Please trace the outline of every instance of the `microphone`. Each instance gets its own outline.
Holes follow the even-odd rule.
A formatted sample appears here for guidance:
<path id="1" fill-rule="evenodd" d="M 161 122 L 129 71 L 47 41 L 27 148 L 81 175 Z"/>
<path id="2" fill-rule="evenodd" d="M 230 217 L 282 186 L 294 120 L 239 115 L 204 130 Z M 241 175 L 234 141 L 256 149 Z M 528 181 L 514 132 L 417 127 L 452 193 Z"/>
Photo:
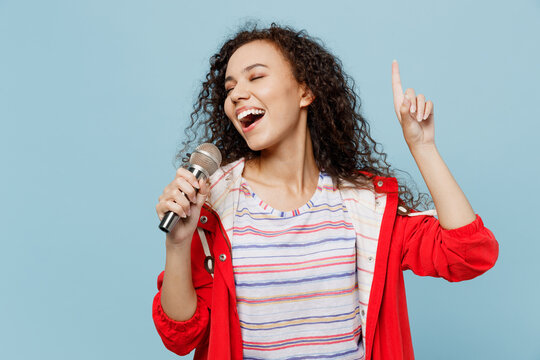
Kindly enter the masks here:
<path id="1" fill-rule="evenodd" d="M 193 173 L 198 181 L 200 178 L 207 179 L 219 168 L 222 160 L 221 154 L 218 148 L 212 143 L 203 143 L 196 148 L 194 152 L 190 155 L 189 166 L 187 170 Z M 179 220 L 179 216 L 175 213 L 171 211 L 167 211 L 158 227 L 166 233 L 169 233 Z"/>

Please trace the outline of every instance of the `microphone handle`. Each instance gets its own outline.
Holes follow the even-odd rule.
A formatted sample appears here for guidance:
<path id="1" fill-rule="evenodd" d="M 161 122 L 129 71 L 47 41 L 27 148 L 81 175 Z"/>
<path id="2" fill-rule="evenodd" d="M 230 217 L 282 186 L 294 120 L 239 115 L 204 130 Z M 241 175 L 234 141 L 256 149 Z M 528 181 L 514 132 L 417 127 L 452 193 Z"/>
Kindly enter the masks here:
<path id="1" fill-rule="evenodd" d="M 159 225 L 159 227 L 163 232 L 168 233 L 172 230 L 172 228 L 176 225 L 180 218 L 177 214 L 171 211 L 166 212 Z M 207 173 L 202 167 L 195 165 L 191 165 L 187 170 L 193 173 L 197 180 L 201 178 L 207 178 Z"/>

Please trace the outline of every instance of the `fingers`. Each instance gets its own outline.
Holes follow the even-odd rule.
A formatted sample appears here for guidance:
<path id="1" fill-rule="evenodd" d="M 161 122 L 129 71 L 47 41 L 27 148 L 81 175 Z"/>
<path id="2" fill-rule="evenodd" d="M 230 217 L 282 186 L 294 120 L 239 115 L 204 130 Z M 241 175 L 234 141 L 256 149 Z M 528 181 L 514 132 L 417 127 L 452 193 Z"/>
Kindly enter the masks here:
<path id="1" fill-rule="evenodd" d="M 184 218 L 188 217 L 184 210 L 180 205 L 176 203 L 172 200 L 164 200 L 159 202 L 156 206 L 156 211 L 158 215 L 159 220 L 161 221 L 166 213 L 169 211 L 171 211 L 179 216 L 183 218 Z"/>
<path id="2" fill-rule="evenodd" d="M 179 168 L 176 173 L 175 179 L 168 185 L 158 199 L 158 203 L 156 206 L 156 210 L 160 219 L 161 220 L 166 212 L 171 211 L 175 213 L 180 217 L 185 218 L 191 215 L 191 203 L 198 205 L 202 205 L 206 196 L 202 196 L 202 204 L 196 190 L 201 188 L 200 183 L 193 173 L 184 168 Z"/>
<path id="3" fill-rule="evenodd" d="M 433 112 L 433 103 L 430 99 L 428 102 L 427 100 L 426 106 L 424 112 L 424 114 L 423 119 L 426 120 Z"/>
<path id="4" fill-rule="evenodd" d="M 403 93 L 400 76 L 398 64 L 395 59 L 392 63 L 392 86 L 394 105 L 398 119 L 401 123 L 401 117 L 399 113 L 399 109 L 403 102 Z"/>
<path id="5" fill-rule="evenodd" d="M 430 99 L 426 102 L 424 94 L 419 94 L 414 101 L 412 99 L 411 109 L 414 105 L 414 103 L 416 100 L 416 112 L 410 111 L 412 117 L 414 117 L 419 122 L 428 119 L 433 110 L 433 103 Z"/>
<path id="6" fill-rule="evenodd" d="M 168 191 L 164 194 L 156 207 L 156 210 L 161 221 L 162 215 L 167 212 L 171 211 L 175 213 L 180 217 L 185 218 L 190 215 L 190 203 L 183 192 L 179 189 L 175 189 Z"/>
<path id="7" fill-rule="evenodd" d="M 176 173 L 176 177 L 182 177 L 186 179 L 192 186 L 198 189 L 199 189 L 199 184 L 197 179 L 194 174 L 189 171 L 186 169 L 182 167 L 178 169 Z"/>
<path id="8" fill-rule="evenodd" d="M 171 200 L 177 204 L 181 207 L 181 212 L 176 213 L 180 216 L 184 218 L 191 215 L 191 203 L 196 204 L 197 202 L 197 195 L 196 191 L 191 184 L 185 179 L 181 177 L 177 177 L 173 182 L 173 188 L 168 193 L 166 200 Z"/>
<path id="9" fill-rule="evenodd" d="M 401 116 L 410 116 L 410 118 L 420 122 L 427 119 L 433 111 L 433 102 L 430 100 L 426 102 L 425 96 L 423 94 L 415 95 L 414 89 L 410 88 L 405 91 L 403 102 L 400 108 Z"/>
<path id="10" fill-rule="evenodd" d="M 181 190 L 185 195 L 181 195 L 185 198 L 189 199 L 192 203 L 196 203 L 197 202 L 196 195 L 197 195 L 196 191 L 190 182 L 189 184 L 186 179 L 179 177 L 174 180 L 174 186 L 172 191 L 179 195 Z M 198 186 L 198 181 L 197 183 L 197 188 Z"/>
<path id="11" fill-rule="evenodd" d="M 416 97 L 414 89 L 410 88 L 409 88 L 405 91 L 404 98 L 405 96 L 408 100 L 410 104 L 410 106 L 409 110 L 411 114 L 414 114 L 416 111 Z"/>
<path id="12" fill-rule="evenodd" d="M 410 114 L 410 110 L 411 102 L 407 96 L 404 96 L 403 101 L 401 105 L 399 110 L 401 114 L 401 118 L 400 122 L 401 122 L 405 121 L 403 120 L 411 116 Z"/>
<path id="13" fill-rule="evenodd" d="M 394 97 L 397 95 L 402 95 L 403 93 L 400 76 L 399 71 L 399 67 L 397 61 L 398 60 L 393 60 L 392 65 L 392 87 L 394 95 Z"/>
<path id="14" fill-rule="evenodd" d="M 197 195 L 205 196 L 206 197 L 210 191 L 210 183 L 208 179 L 206 180 L 205 180 L 201 178 L 199 181 L 200 190 L 198 191 Z"/>
<path id="15" fill-rule="evenodd" d="M 188 210 L 186 210 L 186 206 L 177 202 L 171 200 L 167 200 L 165 205 L 167 210 L 165 210 L 165 214 L 167 211 L 171 211 L 175 213 L 182 218 L 186 218 L 190 215 L 189 212 L 189 207 L 188 205 Z"/>
<path id="16" fill-rule="evenodd" d="M 405 92 L 402 103 L 400 107 L 401 117 L 402 123 L 406 118 L 408 122 L 413 119 L 415 115 L 416 109 L 416 98 L 414 90 L 412 88 L 408 88 Z"/>
<path id="17" fill-rule="evenodd" d="M 417 121 L 421 121 L 423 119 L 425 108 L 425 97 L 423 94 L 419 94 L 416 99 L 417 105 L 416 119 Z"/>
<path id="18" fill-rule="evenodd" d="M 403 119 L 404 117 L 410 120 L 416 120 L 419 122 L 428 119 L 433 112 L 433 105 L 432 101 L 426 101 L 425 97 L 422 93 L 416 96 L 414 89 L 409 88 L 403 93 L 398 64 L 396 59 L 392 61 L 392 87 L 394 99 L 394 105 L 398 119 L 403 125 Z"/>

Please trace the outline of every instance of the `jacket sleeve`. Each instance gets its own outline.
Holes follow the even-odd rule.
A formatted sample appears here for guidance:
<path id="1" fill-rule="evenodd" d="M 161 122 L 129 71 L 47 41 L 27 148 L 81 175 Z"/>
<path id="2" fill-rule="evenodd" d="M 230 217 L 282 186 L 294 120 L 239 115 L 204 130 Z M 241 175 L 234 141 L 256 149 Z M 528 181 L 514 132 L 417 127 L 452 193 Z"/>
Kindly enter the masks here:
<path id="1" fill-rule="evenodd" d="M 197 295 L 197 306 L 194 315 L 189 319 L 185 321 L 177 321 L 169 317 L 164 311 L 161 305 L 161 290 L 164 274 L 164 270 L 159 274 L 157 282 L 158 292 L 155 296 L 153 301 L 152 314 L 155 326 L 166 348 L 179 355 L 187 355 L 200 344 L 207 341 L 210 325 L 210 307 L 212 295 L 212 288 L 213 280 L 211 276 L 204 268 L 204 253 L 196 230 L 192 240 L 191 257 L 193 282 Z"/>
<path id="2" fill-rule="evenodd" d="M 476 213 L 476 219 L 472 222 L 459 228 L 449 230 L 442 228 L 438 221 L 435 217 L 426 215 L 410 216 L 397 215 L 394 230 L 394 234 L 402 243 L 401 264 L 402 270 L 412 270 L 416 275 L 425 276 L 441 277 L 451 282 L 461 281 L 471 279 L 485 272 L 493 267 L 498 257 L 498 244 L 492 232 L 485 227 L 480 216 Z"/>

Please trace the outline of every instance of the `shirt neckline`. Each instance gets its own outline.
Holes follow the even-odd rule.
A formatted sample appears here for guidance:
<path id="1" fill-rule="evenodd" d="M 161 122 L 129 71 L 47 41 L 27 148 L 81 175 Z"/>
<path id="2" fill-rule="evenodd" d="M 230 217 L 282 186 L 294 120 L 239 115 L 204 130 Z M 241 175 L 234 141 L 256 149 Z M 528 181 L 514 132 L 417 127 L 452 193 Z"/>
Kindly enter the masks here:
<path id="1" fill-rule="evenodd" d="M 243 193 L 246 197 L 251 199 L 258 208 L 264 213 L 283 218 L 293 217 L 309 211 L 317 202 L 324 188 L 329 186 L 333 188 L 333 184 L 329 184 L 324 180 L 329 175 L 319 170 L 318 183 L 315 192 L 309 200 L 303 205 L 295 209 L 283 211 L 275 209 L 263 200 L 252 190 L 247 181 L 242 175 L 240 186 Z"/>

